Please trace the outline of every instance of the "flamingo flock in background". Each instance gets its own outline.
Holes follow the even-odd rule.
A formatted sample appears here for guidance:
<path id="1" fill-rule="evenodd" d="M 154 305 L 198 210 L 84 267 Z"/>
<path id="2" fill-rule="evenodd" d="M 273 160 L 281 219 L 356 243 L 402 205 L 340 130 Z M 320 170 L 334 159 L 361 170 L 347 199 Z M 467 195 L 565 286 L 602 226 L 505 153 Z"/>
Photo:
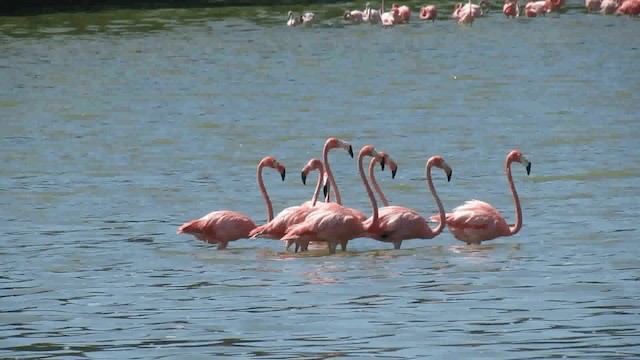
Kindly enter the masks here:
<path id="1" fill-rule="evenodd" d="M 352 144 L 335 137 L 331 137 L 326 140 L 322 150 L 322 160 L 313 157 L 302 169 L 301 176 L 303 185 L 312 171 L 318 171 L 318 179 L 311 199 L 299 205 L 287 207 L 274 217 L 273 207 L 263 182 L 262 173 L 265 166 L 279 171 L 284 182 L 286 172 L 285 167 L 272 156 L 266 156 L 259 163 L 257 169 L 258 186 L 265 202 L 267 210 L 267 222 L 259 227 L 246 215 L 230 210 L 214 211 L 198 219 L 189 221 L 179 227 L 177 234 L 190 234 L 203 241 L 218 245 L 218 249 L 225 249 L 229 242 L 241 239 L 269 238 L 279 240 L 286 244 L 286 249 L 295 244 L 295 251 L 306 251 L 311 244 L 325 244 L 331 254 L 335 254 L 338 243 L 345 252 L 349 241 L 362 237 L 392 244 L 398 250 L 405 239 L 430 239 L 439 235 L 447 226 L 455 238 L 468 244 L 476 244 L 499 237 L 515 235 L 522 228 L 523 220 L 522 211 L 511 173 L 511 164 L 517 162 L 524 166 L 528 175 L 531 169 L 531 164 L 520 151 L 514 150 L 507 155 L 505 166 L 508 184 L 516 207 L 516 225 L 509 226 L 503 216 L 488 203 L 477 200 L 471 200 L 447 214 L 436 191 L 432 176 L 432 168 L 440 168 L 445 174 L 448 183 L 452 178 L 452 169 L 441 156 L 432 156 L 426 161 L 425 172 L 427 186 L 438 209 L 438 215 L 423 217 L 417 210 L 397 205 L 390 205 L 375 177 L 374 169 L 379 164 L 383 172 L 387 166 L 394 178 L 399 167 L 391 155 L 370 145 L 363 146 L 357 156 L 357 170 L 371 206 L 371 215 L 367 216 L 362 211 L 344 206 L 328 160 L 328 155 L 331 149 L 343 149 L 353 158 Z M 319 201 L 319 193 L 324 184 L 327 192 L 324 201 Z M 364 169 L 364 159 L 371 157 L 368 169 L 368 179 Z M 335 191 L 335 202 L 330 202 L 329 189 Z M 429 227 L 427 219 L 438 223 L 435 228 Z M 378 206 L 377 195 L 383 207 Z"/>
<path id="2" fill-rule="evenodd" d="M 364 10 L 346 10 L 343 16 L 344 20 L 352 24 L 359 24 L 363 23 L 376 24 L 380 23 L 385 27 L 391 27 L 401 24 L 408 24 L 412 16 L 412 11 L 410 7 L 393 3 L 389 11 L 385 11 L 384 0 L 382 0 L 379 11 L 372 9 L 371 3 L 366 2 Z M 549 13 L 561 11 L 566 5 L 564 0 L 528 0 L 521 11 L 521 6 L 518 0 L 504 0 L 502 7 L 502 13 L 509 18 L 517 18 L 522 14 L 527 17 L 535 17 Z M 640 15 L 640 0 L 585 0 L 585 6 L 586 12 L 598 12 L 605 15 L 611 14 L 636 16 Z M 487 16 L 490 8 L 490 0 L 480 0 L 476 5 L 470 0 L 466 3 L 455 3 L 450 18 L 461 24 L 472 24 L 474 19 Z M 315 22 L 315 13 L 307 12 L 297 18 L 293 17 L 293 12 L 289 10 L 287 25 L 293 27 L 300 24 L 311 25 Z M 418 16 L 421 20 L 435 22 L 438 15 L 438 8 L 434 5 L 426 5 L 418 8 Z"/>

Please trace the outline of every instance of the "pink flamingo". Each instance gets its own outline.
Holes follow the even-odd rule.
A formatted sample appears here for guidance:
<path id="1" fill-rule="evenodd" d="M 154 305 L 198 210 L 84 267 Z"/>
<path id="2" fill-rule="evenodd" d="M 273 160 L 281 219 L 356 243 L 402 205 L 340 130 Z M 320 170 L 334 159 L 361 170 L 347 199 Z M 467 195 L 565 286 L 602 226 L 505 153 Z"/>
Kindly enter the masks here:
<path id="1" fill-rule="evenodd" d="M 372 185 L 375 191 L 380 199 L 384 207 L 389 206 L 389 203 L 386 197 L 382 191 L 377 181 L 374 173 L 374 169 L 375 165 L 379 162 L 377 158 L 373 157 L 370 163 L 369 168 L 369 177 Z M 395 178 L 397 171 L 397 165 L 387 152 L 379 151 L 380 156 L 385 159 L 385 162 L 391 170 L 392 178 Z"/>
<path id="2" fill-rule="evenodd" d="M 617 0 L 602 0 L 600 7 L 600 12 L 605 15 L 609 15 L 615 13 L 617 9 L 618 5 L 618 4 Z"/>
<path id="3" fill-rule="evenodd" d="M 488 2 L 485 0 L 481 0 L 479 4 L 472 4 L 470 0 L 468 4 L 456 3 L 454 6 L 454 11 L 451 18 L 459 20 L 464 16 L 470 16 L 467 12 L 472 12 L 473 18 L 481 17 L 485 15 L 488 11 Z"/>
<path id="4" fill-rule="evenodd" d="M 346 11 L 343 17 L 347 21 L 351 22 L 353 24 L 358 24 L 362 22 L 363 22 L 363 18 L 364 14 L 363 11 L 357 10 L 353 10 L 351 11 Z"/>
<path id="5" fill-rule="evenodd" d="M 458 23 L 461 24 L 468 24 L 471 26 L 475 18 L 476 17 L 475 12 L 472 7 L 471 0 L 469 0 L 468 5 L 468 7 L 464 7 L 460 9 L 459 14 Z"/>
<path id="6" fill-rule="evenodd" d="M 377 10 L 372 10 L 371 7 L 370 2 L 366 3 L 365 9 L 363 13 L 363 20 L 364 22 L 368 22 L 371 24 L 376 24 L 380 22 L 381 22 L 381 13 Z"/>
<path id="7" fill-rule="evenodd" d="M 398 16 L 394 10 L 387 12 L 384 11 L 384 0 L 381 3 L 380 16 L 383 27 L 393 27 L 398 20 L 397 20 Z"/>
<path id="8" fill-rule="evenodd" d="M 625 14 L 633 16 L 637 16 L 640 15 L 640 0 L 620 0 L 619 5 L 616 11 L 616 14 L 621 15 L 621 14 Z"/>
<path id="9" fill-rule="evenodd" d="M 319 208 L 316 204 L 323 179 L 324 173 L 322 162 L 318 159 L 311 159 L 305 166 L 302 171 L 302 181 L 306 184 L 306 178 L 308 173 L 313 170 L 319 170 L 319 178 L 314 192 L 310 201 L 305 202 L 299 206 L 290 206 L 281 211 L 276 217 L 264 224 L 253 229 L 249 234 L 249 238 L 269 238 L 278 240 L 282 238 L 290 227 L 303 221 L 307 215 Z"/>
<path id="10" fill-rule="evenodd" d="M 505 2 L 503 6 L 503 13 L 507 18 L 511 17 L 512 18 L 519 17 L 519 8 L 518 4 L 516 0 L 505 0 Z"/>
<path id="11" fill-rule="evenodd" d="M 513 150 L 506 156 L 505 168 L 508 184 L 511 190 L 516 209 L 516 221 L 515 225 L 509 226 L 501 213 L 489 204 L 485 202 L 477 200 L 468 201 L 462 205 L 454 209 L 452 213 L 446 213 L 446 223 L 455 238 L 468 244 L 479 244 L 483 241 L 491 240 L 498 237 L 515 235 L 521 228 L 523 224 L 522 217 L 522 211 L 519 198 L 517 194 L 511 173 L 511 163 L 516 162 L 521 163 L 525 168 L 528 176 L 530 174 L 531 164 L 520 151 Z M 437 218 L 431 217 L 432 220 L 438 220 Z M 443 219 L 439 219 L 440 223 Z"/>
<path id="12" fill-rule="evenodd" d="M 373 213 L 372 219 L 365 228 L 363 222 L 354 216 L 342 211 L 337 211 L 329 208 L 316 211 L 312 213 L 301 223 L 294 226 L 282 239 L 284 241 L 299 243 L 303 251 L 307 248 L 309 241 L 320 241 L 328 243 L 330 254 L 335 254 L 336 248 L 338 243 L 345 243 L 350 240 L 368 233 L 373 234 L 377 233 L 378 221 L 378 210 L 376 200 L 371 189 L 364 173 L 363 164 L 363 157 L 368 156 L 377 157 L 383 165 L 385 160 L 379 154 L 372 145 L 366 145 L 360 151 L 358 157 L 358 167 L 361 178 L 370 200 Z"/>
<path id="13" fill-rule="evenodd" d="M 395 22 L 400 23 L 408 23 L 410 19 L 411 15 L 411 11 L 409 7 L 405 5 L 399 6 L 399 8 L 396 4 L 392 4 L 392 11 L 394 12 L 394 16 Z"/>
<path id="14" fill-rule="evenodd" d="M 587 12 L 595 11 L 599 11 L 601 7 L 601 0 L 585 0 L 585 5 Z"/>
<path id="15" fill-rule="evenodd" d="M 423 20 L 430 20 L 434 23 L 437 17 L 437 7 L 434 5 L 429 5 L 424 7 L 420 8 L 419 17 Z"/>
<path id="16" fill-rule="evenodd" d="M 537 1 L 533 0 L 529 0 L 529 1 L 525 6 L 525 15 L 528 17 L 535 17 L 538 15 L 545 15 L 548 11 L 547 5 L 545 1 L 546 0 L 541 0 Z"/>
<path id="17" fill-rule="evenodd" d="M 409 208 L 398 206 L 386 206 L 379 209 L 379 232 L 372 234 L 367 234 L 368 237 L 384 242 L 393 243 L 395 249 L 400 249 L 403 240 L 419 238 L 424 239 L 430 239 L 440 234 L 444 228 L 445 212 L 440 199 L 433 184 L 431 172 L 433 166 L 443 169 L 447 177 L 447 181 L 450 181 L 452 174 L 452 170 L 449 165 L 445 162 L 441 156 L 434 156 L 427 160 L 425 168 L 425 172 L 429 189 L 438 207 L 439 215 L 440 222 L 435 229 L 431 229 L 427 224 L 427 220 L 416 211 Z"/>
<path id="18" fill-rule="evenodd" d="M 208 214 L 199 219 L 189 221 L 185 223 L 177 229 L 177 234 L 185 233 L 190 234 L 203 241 L 214 244 L 218 244 L 218 249 L 225 249 L 230 241 L 234 241 L 243 238 L 247 238 L 249 234 L 256 226 L 254 222 L 247 216 L 238 212 L 227 210 L 215 211 Z M 273 217 L 273 207 L 263 182 L 262 175 L 262 171 L 264 167 L 269 167 L 277 170 L 281 175 L 283 182 L 286 174 L 285 167 L 281 164 L 272 156 L 267 156 L 260 161 L 257 168 L 257 178 L 259 187 L 267 207 L 267 217 L 270 222 Z"/>
<path id="19" fill-rule="evenodd" d="M 548 12 L 559 11 L 565 4 L 565 0 L 545 0 L 547 11 Z"/>

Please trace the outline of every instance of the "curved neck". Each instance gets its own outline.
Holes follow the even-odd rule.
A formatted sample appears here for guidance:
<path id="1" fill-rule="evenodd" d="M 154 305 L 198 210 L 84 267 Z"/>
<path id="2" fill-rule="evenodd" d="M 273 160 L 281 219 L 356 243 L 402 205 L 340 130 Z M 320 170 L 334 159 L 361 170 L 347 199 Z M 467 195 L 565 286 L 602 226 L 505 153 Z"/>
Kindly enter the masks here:
<path id="1" fill-rule="evenodd" d="M 516 234 L 522 227 L 522 211 L 519 198 L 513 180 L 511 172 L 511 161 L 507 160 L 505 164 L 505 168 L 508 184 L 511 191 L 516 210 L 516 220 L 515 225 L 509 226 L 509 230 L 512 235 Z"/>
<path id="2" fill-rule="evenodd" d="M 316 205 L 318 198 L 320 190 L 323 185 L 324 171 L 322 167 L 318 167 L 319 174 L 317 183 L 313 194 L 311 207 L 312 206 L 313 207 Z"/>
<path id="3" fill-rule="evenodd" d="M 378 210 L 377 203 L 375 197 L 367 180 L 364 171 L 363 162 L 364 154 L 360 153 L 358 157 L 358 166 L 361 179 L 365 187 L 367 193 L 369 197 L 372 208 L 372 220 L 367 230 L 377 227 L 378 223 Z"/>
<path id="4" fill-rule="evenodd" d="M 435 236 L 440 234 L 443 230 L 446 225 L 446 214 L 440 199 L 437 193 L 433 184 L 432 175 L 431 176 L 432 168 L 432 163 L 428 160 L 425 170 L 428 186 L 431 193 L 437 205 L 438 210 L 440 218 L 439 222 L 435 229 L 432 230 Z"/>
<path id="5" fill-rule="evenodd" d="M 340 205 L 342 205 L 341 196 L 338 188 L 334 179 L 332 171 L 331 171 L 328 159 L 328 155 L 329 149 L 325 143 L 325 145 L 323 149 L 323 157 L 324 169 L 326 174 L 329 179 L 331 187 L 333 187 L 333 188 L 335 192 L 336 203 Z"/>
<path id="6" fill-rule="evenodd" d="M 263 182 L 262 174 L 262 170 L 264 166 L 261 162 L 258 166 L 257 173 L 258 186 L 259 186 L 261 192 L 267 207 L 267 222 L 269 222 L 273 220 L 273 209 L 272 204 Z"/>
<path id="7" fill-rule="evenodd" d="M 369 166 L 369 177 L 371 181 L 371 183 L 381 201 L 384 207 L 389 206 L 389 204 L 387 200 L 378 183 L 374 174 L 374 170 L 375 166 L 378 162 L 376 158 L 372 158 L 372 159 Z"/>

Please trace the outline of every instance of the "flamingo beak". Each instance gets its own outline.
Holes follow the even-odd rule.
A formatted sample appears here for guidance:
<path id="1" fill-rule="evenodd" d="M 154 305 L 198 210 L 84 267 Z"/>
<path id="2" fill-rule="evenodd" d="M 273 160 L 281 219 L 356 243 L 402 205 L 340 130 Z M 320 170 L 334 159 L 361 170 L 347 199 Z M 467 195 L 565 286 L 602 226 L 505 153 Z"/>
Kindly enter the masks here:
<path id="1" fill-rule="evenodd" d="M 304 171 L 302 172 L 301 173 L 301 177 L 303 185 L 306 185 L 306 181 L 307 175 Z"/>
<path id="2" fill-rule="evenodd" d="M 531 162 L 527 162 L 526 169 L 527 175 L 530 175 L 531 167 Z"/>
<path id="3" fill-rule="evenodd" d="M 449 168 L 446 174 L 447 176 L 447 181 L 450 182 L 452 175 L 452 169 Z"/>
<path id="4" fill-rule="evenodd" d="M 326 198 L 328 191 L 328 183 L 325 183 L 323 187 L 323 198 L 327 199 Z"/>
<path id="5" fill-rule="evenodd" d="M 381 166 L 381 170 L 384 171 L 385 167 L 385 165 L 386 161 L 384 155 L 382 158 L 381 156 L 380 162 Z"/>
<path id="6" fill-rule="evenodd" d="M 352 147 L 350 144 L 348 151 L 349 155 L 353 158 L 354 156 Z"/>
<path id="7" fill-rule="evenodd" d="M 394 169 L 392 169 L 392 179 L 394 179 L 396 175 L 397 171 L 397 167 Z"/>

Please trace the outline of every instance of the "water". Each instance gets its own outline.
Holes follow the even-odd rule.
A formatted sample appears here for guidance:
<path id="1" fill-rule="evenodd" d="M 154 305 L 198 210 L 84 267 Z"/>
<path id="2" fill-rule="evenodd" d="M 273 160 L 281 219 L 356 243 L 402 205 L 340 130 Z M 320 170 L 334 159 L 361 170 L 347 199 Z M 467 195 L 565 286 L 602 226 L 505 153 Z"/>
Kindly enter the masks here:
<path id="1" fill-rule="evenodd" d="M 565 14 L 510 21 L 497 12 L 467 28 L 445 20 L 430 24 L 417 22 L 390 30 L 367 26 L 339 26 L 341 12 L 354 4 L 292 8 L 315 10 L 322 23 L 313 29 L 285 28 L 287 7 L 166 10 L 128 10 L 0 18 L 0 104 L 2 145 L 0 175 L 1 266 L 0 357 L 25 359 L 206 358 L 227 356 L 273 358 L 580 358 L 637 358 L 640 354 L 640 307 L 638 241 L 640 158 L 637 104 L 640 100 L 638 20 L 627 17 L 586 15 L 577 2 Z M 349 252 L 331 256 L 323 249 L 300 255 L 285 252 L 277 240 L 234 241 L 225 252 L 175 232 L 179 224 L 218 209 L 235 209 L 263 224 L 267 216 L 255 182 L 255 164 L 269 153 L 288 167 L 285 183 L 270 169 L 263 175 L 276 211 L 309 199 L 313 186 L 301 184 L 298 173 L 309 158 L 318 155 L 326 137 L 336 135 L 358 148 L 369 143 L 392 154 L 401 168 L 393 181 L 386 172 L 378 176 L 391 202 L 431 214 L 436 210 L 424 184 L 424 161 L 440 153 L 454 169 L 451 183 L 438 171 L 433 178 L 447 210 L 475 197 L 490 202 L 512 222 L 515 215 L 502 168 L 506 152 L 517 147 L 533 162 L 531 177 L 517 165 L 513 175 L 523 203 L 525 226 L 518 235 L 473 247 L 458 242 L 446 231 L 435 239 L 405 241 L 401 250 L 365 238 L 352 241 Z M 353 160 L 337 149 L 330 157 L 346 205 L 370 212 Z"/>

